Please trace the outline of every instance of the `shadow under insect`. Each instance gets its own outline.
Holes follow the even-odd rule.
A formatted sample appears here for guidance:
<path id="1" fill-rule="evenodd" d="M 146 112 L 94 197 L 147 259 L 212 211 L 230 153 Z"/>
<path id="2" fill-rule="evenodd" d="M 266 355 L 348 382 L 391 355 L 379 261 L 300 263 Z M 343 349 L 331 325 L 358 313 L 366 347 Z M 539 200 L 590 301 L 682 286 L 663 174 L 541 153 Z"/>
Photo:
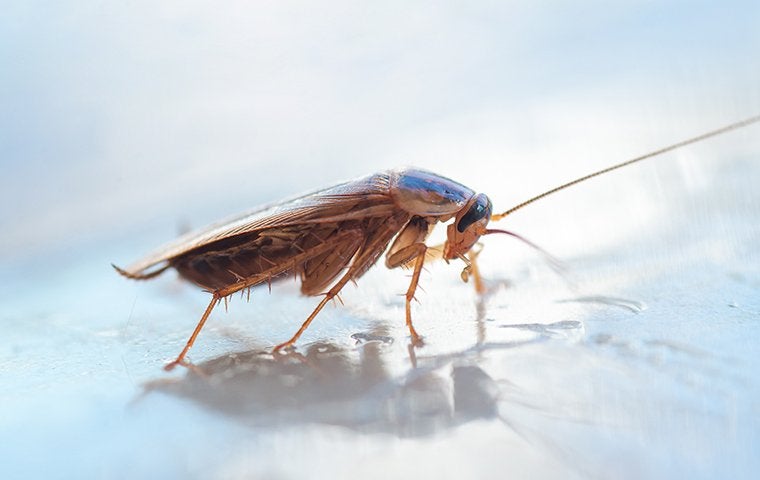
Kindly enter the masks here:
<path id="1" fill-rule="evenodd" d="M 455 354 L 410 359 L 401 366 L 388 365 L 400 350 L 389 348 L 393 341 L 381 335 L 373 335 L 366 343 L 362 340 L 356 348 L 344 348 L 331 343 L 315 343 L 308 346 L 304 353 L 270 354 L 260 349 L 224 355 L 198 365 L 176 381 L 159 381 L 149 386 L 148 391 L 159 391 L 188 399 L 210 409 L 257 427 L 268 427 L 318 423 L 342 426 L 366 432 L 389 433 L 404 437 L 427 435 L 480 418 L 494 418 L 499 416 L 498 402 L 505 382 L 496 382 L 478 364 L 479 359 L 487 350 L 510 348 L 542 340 L 542 338 L 511 344 L 479 345 Z"/>

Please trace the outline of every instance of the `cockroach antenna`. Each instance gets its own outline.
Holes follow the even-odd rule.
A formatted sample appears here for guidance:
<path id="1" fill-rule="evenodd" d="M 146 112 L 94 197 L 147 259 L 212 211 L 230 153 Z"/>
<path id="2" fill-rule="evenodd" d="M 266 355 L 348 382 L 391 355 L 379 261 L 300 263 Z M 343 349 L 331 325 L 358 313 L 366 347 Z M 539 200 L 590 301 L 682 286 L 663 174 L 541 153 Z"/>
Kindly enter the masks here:
<path id="1" fill-rule="evenodd" d="M 493 214 L 490 221 L 497 221 L 532 203 L 572 186 L 613 171 L 663 154 L 710 138 L 760 122 L 760 115 L 756 115 L 751 117 L 702 134 L 670 145 L 637 157 L 586 175 L 546 191 L 519 204 L 509 209 L 502 213 Z"/>

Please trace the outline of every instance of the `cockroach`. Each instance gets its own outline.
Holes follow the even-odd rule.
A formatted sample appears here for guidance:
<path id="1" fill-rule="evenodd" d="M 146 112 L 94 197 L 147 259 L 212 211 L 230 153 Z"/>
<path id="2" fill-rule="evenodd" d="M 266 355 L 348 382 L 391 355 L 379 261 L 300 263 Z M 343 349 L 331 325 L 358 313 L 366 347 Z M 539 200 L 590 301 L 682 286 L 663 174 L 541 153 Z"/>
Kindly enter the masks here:
<path id="1" fill-rule="evenodd" d="M 463 280 L 473 277 L 476 290 L 482 293 L 483 288 L 476 264 L 476 252 L 472 249 L 482 236 L 499 233 L 527 241 L 511 231 L 487 228 L 490 221 L 497 221 L 538 200 L 581 182 L 665 153 L 760 121 L 760 116 L 754 116 L 586 175 L 537 195 L 501 213 L 493 213 L 490 198 L 455 181 L 432 172 L 414 168 L 394 169 L 347 182 L 249 212 L 185 235 L 124 269 L 112 265 L 122 276 L 137 280 L 153 279 L 172 266 L 182 277 L 211 292 L 211 300 L 186 344 L 176 359 L 164 367 L 168 370 L 178 365 L 189 365 L 185 358 L 215 306 L 232 294 L 291 275 L 300 278 L 302 295 L 325 295 L 291 338 L 275 347 L 274 352 L 293 345 L 327 303 L 338 295 L 348 282 L 357 280 L 375 264 L 381 254 L 387 249 L 385 264 L 389 269 L 408 265 L 412 270 L 411 280 L 405 295 L 406 322 L 413 344 L 419 345 L 422 340 L 412 324 L 411 305 L 423 266 L 432 249 L 424 242 L 435 224 L 448 222 L 445 242 L 439 255 L 446 261 L 457 259 L 464 261 Z"/>

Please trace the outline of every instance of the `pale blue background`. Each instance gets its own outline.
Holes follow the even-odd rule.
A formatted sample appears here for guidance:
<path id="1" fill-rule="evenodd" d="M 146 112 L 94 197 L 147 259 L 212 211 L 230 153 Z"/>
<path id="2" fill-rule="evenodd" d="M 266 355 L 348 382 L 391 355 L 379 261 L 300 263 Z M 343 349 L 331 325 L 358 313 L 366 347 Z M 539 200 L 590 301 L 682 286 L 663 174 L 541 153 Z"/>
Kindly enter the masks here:
<path id="1" fill-rule="evenodd" d="M 208 299 L 170 275 L 151 283 L 130 283 L 110 270 L 110 262 L 126 264 L 181 231 L 269 201 L 393 166 L 413 164 L 445 174 L 489 195 L 503 209 L 558 183 L 760 111 L 760 7 L 757 2 L 647 1 L 600 2 L 335 2 L 317 5 L 295 2 L 4 2 L 0 19 L 0 382 L 0 477 L 5 478 L 263 478 L 423 476 L 497 478 L 756 478 L 760 469 L 760 363 L 760 193 L 760 129 L 755 126 L 565 192 L 503 222 L 565 260 L 574 290 L 531 252 L 507 239 L 488 238 L 482 264 L 496 291 L 478 313 L 471 288 L 458 282 L 461 265 L 434 265 L 424 274 L 415 319 L 429 344 L 418 353 L 416 370 L 408 358 L 401 300 L 406 275 L 378 268 L 343 295 L 346 306 L 324 311 L 299 344 L 304 354 L 316 341 L 329 351 L 280 370 L 265 355 L 246 359 L 237 370 L 224 367 L 228 353 L 264 349 L 288 337 L 314 304 L 289 283 L 255 293 L 250 304 L 235 299 L 228 314 L 217 312 L 190 356 L 218 373 L 209 383 L 159 369 L 181 347 Z M 645 307 L 640 313 L 587 299 L 611 295 Z M 394 338 L 357 346 L 352 334 Z"/>

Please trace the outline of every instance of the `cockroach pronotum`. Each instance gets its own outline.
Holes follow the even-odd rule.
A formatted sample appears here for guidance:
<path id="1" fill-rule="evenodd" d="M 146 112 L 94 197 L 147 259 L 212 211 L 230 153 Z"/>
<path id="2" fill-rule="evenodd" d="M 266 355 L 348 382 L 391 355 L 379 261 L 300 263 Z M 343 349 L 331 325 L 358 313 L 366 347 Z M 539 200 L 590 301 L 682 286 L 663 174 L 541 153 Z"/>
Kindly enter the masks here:
<path id="1" fill-rule="evenodd" d="M 337 185 L 249 212 L 183 236 L 126 268 L 113 267 L 124 277 L 140 280 L 152 279 L 172 266 L 184 278 L 209 291 L 212 298 L 191 336 L 177 358 L 166 366 L 167 371 L 179 364 L 188 365 L 185 357 L 215 306 L 232 294 L 290 275 L 299 276 L 303 295 L 325 295 L 291 338 L 275 347 L 274 352 L 293 345 L 326 304 L 337 295 L 348 282 L 358 280 L 387 248 L 385 265 L 390 269 L 406 265 L 412 268 L 411 280 L 405 295 L 406 322 L 413 344 L 421 344 L 421 338 L 412 325 L 411 304 L 430 247 L 424 242 L 436 223 L 450 221 L 440 256 L 445 260 L 461 259 L 465 265 L 462 276 L 465 281 L 472 275 L 477 291 L 483 289 L 475 262 L 476 254 L 471 250 L 481 236 L 500 233 L 526 239 L 506 230 L 487 228 L 489 221 L 496 221 L 542 198 L 589 179 L 662 154 L 760 121 L 760 116 L 754 116 L 575 179 L 527 200 L 501 213 L 494 213 L 488 197 L 450 179 L 422 169 L 406 168 L 387 171 Z"/>

